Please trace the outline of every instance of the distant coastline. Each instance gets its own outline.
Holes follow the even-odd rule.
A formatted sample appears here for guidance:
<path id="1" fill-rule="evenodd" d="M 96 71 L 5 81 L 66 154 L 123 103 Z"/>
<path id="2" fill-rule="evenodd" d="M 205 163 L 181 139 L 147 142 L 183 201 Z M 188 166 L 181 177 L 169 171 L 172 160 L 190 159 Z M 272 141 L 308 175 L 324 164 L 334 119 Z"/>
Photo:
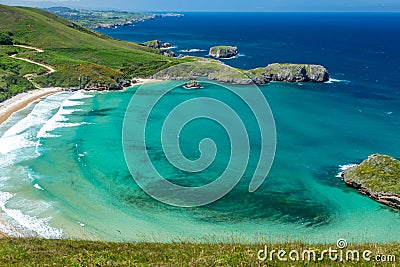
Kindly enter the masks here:
<path id="1" fill-rule="evenodd" d="M 181 17 L 185 15 L 177 13 L 165 13 L 161 14 L 151 13 L 129 12 L 115 11 L 102 11 L 96 10 L 74 9 L 66 7 L 52 7 L 50 8 L 43 9 L 64 18 L 75 22 L 85 27 L 93 29 L 100 29 L 115 28 L 123 26 L 130 26 L 137 22 L 142 22 L 159 18 L 176 17 Z"/>
<path id="2" fill-rule="evenodd" d="M 157 18 L 176 17 L 180 17 L 184 16 L 183 14 L 167 13 L 165 14 L 149 14 L 146 18 L 140 19 L 136 19 L 130 20 L 124 23 L 120 23 L 100 24 L 94 24 L 88 28 L 96 29 L 107 28 L 114 28 L 124 26 L 128 26 L 132 25 L 136 22 L 143 22 L 148 20 L 152 20 Z"/>

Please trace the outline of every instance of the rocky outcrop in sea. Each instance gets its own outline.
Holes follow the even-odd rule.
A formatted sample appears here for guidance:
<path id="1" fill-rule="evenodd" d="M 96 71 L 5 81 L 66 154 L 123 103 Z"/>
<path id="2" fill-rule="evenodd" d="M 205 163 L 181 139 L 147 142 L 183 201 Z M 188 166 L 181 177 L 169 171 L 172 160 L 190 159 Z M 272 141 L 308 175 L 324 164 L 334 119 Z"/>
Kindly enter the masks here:
<path id="1" fill-rule="evenodd" d="M 173 51 L 169 50 L 164 50 L 162 53 L 164 56 L 172 58 L 176 57 L 176 55 Z"/>
<path id="2" fill-rule="evenodd" d="M 169 49 L 174 47 L 171 43 L 165 42 L 167 43 L 163 43 L 159 40 L 152 40 L 141 44 L 141 45 L 146 46 L 151 48 L 160 49 Z"/>
<path id="3" fill-rule="evenodd" d="M 228 66 L 217 60 L 204 60 L 200 62 L 193 62 L 189 64 L 183 64 L 164 70 L 154 76 L 152 78 L 170 80 L 187 80 L 194 79 L 198 77 L 205 77 L 209 80 L 228 83 L 246 85 L 252 84 L 263 85 L 272 81 L 291 82 L 314 82 L 321 83 L 329 80 L 329 74 L 325 67 L 320 65 L 302 64 L 283 64 L 277 63 L 271 64 L 266 67 L 249 70 L 238 71 L 238 70 Z"/>
<path id="4" fill-rule="evenodd" d="M 390 156 L 375 154 L 370 156 L 360 164 L 345 170 L 342 174 L 344 182 L 350 187 L 357 189 L 361 194 L 365 195 L 378 202 L 395 208 L 400 209 L 400 161 Z"/>
<path id="5" fill-rule="evenodd" d="M 294 82 L 325 82 L 329 80 L 329 74 L 327 70 L 324 66 L 311 64 L 290 64 L 274 63 L 262 68 L 258 68 L 250 71 L 250 75 L 256 84 L 263 84 L 267 83 L 271 81 Z"/>
<path id="6" fill-rule="evenodd" d="M 233 46 L 213 46 L 215 47 L 211 47 L 209 51 L 209 55 L 210 57 L 219 58 L 230 58 L 238 55 L 238 48 Z"/>

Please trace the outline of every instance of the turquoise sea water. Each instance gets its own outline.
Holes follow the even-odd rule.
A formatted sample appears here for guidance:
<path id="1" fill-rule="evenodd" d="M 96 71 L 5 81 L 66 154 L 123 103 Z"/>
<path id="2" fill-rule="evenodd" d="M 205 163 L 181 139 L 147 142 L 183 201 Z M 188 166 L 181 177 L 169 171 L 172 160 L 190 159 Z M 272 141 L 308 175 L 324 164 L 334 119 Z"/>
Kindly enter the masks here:
<path id="1" fill-rule="evenodd" d="M 124 159 L 122 144 L 122 126 L 126 109 L 138 87 L 119 92 L 98 93 L 92 92 L 58 93 L 37 101 L 14 115 L 0 127 L 0 230 L 13 235 L 37 235 L 49 238 L 65 237 L 123 241 L 139 240 L 162 241 L 193 239 L 200 240 L 230 240 L 234 238 L 245 242 L 266 240 L 279 241 L 302 240 L 312 242 L 335 242 L 339 238 L 355 241 L 387 242 L 400 240 L 400 215 L 397 211 L 379 204 L 346 187 L 338 175 L 343 165 L 358 163 L 372 153 L 383 153 L 398 157 L 400 124 L 399 91 L 392 78 L 379 77 L 379 84 L 363 80 L 356 63 L 346 67 L 343 75 L 333 71 L 333 80 L 323 84 L 297 84 L 273 83 L 259 88 L 268 101 L 274 116 L 277 130 L 277 149 L 274 163 L 266 180 L 259 190 L 253 193 L 247 191 L 251 176 L 256 166 L 260 147 L 258 129 L 248 109 L 221 86 L 205 82 L 203 89 L 190 91 L 178 88 L 167 95 L 150 116 L 147 150 L 154 165 L 171 180 L 182 185 L 198 185 L 211 180 L 222 172 L 227 164 L 230 147 L 226 133 L 219 125 L 206 120 L 195 121 L 182 130 L 181 143 L 183 153 L 189 158 L 194 159 L 199 156 L 198 145 L 200 140 L 206 137 L 212 138 L 218 146 L 218 154 L 214 164 L 204 172 L 197 174 L 188 174 L 171 167 L 163 154 L 159 131 L 167 115 L 178 104 L 197 97 L 211 97 L 229 104 L 243 119 L 248 130 L 251 147 L 250 162 L 242 180 L 234 190 L 217 202 L 198 208 L 177 208 L 158 202 L 142 191 L 132 178 Z M 150 91 L 165 86 L 178 85 L 178 82 L 163 82 L 146 87 Z M 364 64 L 368 59 L 359 58 Z M 335 70 L 339 68 L 337 64 L 332 66 Z"/>

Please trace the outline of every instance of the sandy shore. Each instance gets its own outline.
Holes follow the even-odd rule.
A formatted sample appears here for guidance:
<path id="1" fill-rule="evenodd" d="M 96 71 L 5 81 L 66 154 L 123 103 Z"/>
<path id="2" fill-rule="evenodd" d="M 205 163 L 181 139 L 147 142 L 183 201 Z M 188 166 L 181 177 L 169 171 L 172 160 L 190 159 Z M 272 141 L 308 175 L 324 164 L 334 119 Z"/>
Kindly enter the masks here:
<path id="1" fill-rule="evenodd" d="M 13 113 L 22 109 L 34 101 L 40 98 L 48 95 L 53 93 L 60 92 L 64 89 L 60 88 L 43 88 L 41 89 L 33 90 L 28 92 L 19 94 L 5 101 L 0 103 L 0 124 L 7 120 Z M 134 79 L 138 82 L 132 85 L 132 86 L 145 84 L 149 83 L 160 82 L 163 80 L 149 79 Z"/>
<path id="2" fill-rule="evenodd" d="M 0 103 L 0 124 L 7 120 L 13 113 L 22 109 L 34 101 L 44 96 L 54 93 L 62 91 L 62 88 L 43 88 L 41 89 L 33 90 L 28 92 L 19 94 L 5 101 Z M 145 84 L 149 83 L 160 82 L 163 80 L 149 79 L 134 79 L 138 82 L 132 85 L 132 86 Z"/>
<path id="3" fill-rule="evenodd" d="M 44 88 L 42 89 L 34 90 L 24 93 L 19 94 L 1 103 L 0 104 L 0 124 L 7 120 L 13 113 L 17 111 L 22 109 L 34 101 L 44 96 L 61 91 L 59 88 Z"/>
<path id="4" fill-rule="evenodd" d="M 161 82 L 165 80 L 152 79 L 148 79 L 136 78 L 132 80 L 136 80 L 137 82 L 132 84 L 132 86 L 139 85 L 141 85 L 150 83 Z"/>

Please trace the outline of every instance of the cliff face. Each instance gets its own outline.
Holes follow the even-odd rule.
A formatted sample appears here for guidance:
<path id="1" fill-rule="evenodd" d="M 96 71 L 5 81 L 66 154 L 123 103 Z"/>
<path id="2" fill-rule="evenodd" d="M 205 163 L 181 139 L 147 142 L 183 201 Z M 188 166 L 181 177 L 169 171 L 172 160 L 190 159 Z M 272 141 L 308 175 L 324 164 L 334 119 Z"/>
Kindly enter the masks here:
<path id="1" fill-rule="evenodd" d="M 250 72 L 255 83 L 262 84 L 271 81 L 296 82 L 324 82 L 329 80 L 329 76 L 328 72 L 325 67 L 320 65 L 306 64 L 289 64 L 273 63 L 264 68 L 260 68 L 252 70 Z"/>
<path id="2" fill-rule="evenodd" d="M 148 41 L 142 44 L 143 45 L 151 48 L 160 49 L 162 45 L 162 43 L 158 40 L 150 40 L 152 41 Z"/>
<path id="3" fill-rule="evenodd" d="M 219 58 L 230 58 L 236 56 L 238 53 L 238 49 L 237 47 L 229 46 L 216 46 L 211 48 L 210 47 L 209 55 L 210 57 Z"/>
<path id="4" fill-rule="evenodd" d="M 162 43 L 161 41 L 157 40 L 152 40 L 141 44 L 144 46 L 146 46 L 151 48 L 160 49 L 166 49 L 173 48 L 173 46 L 169 43 Z"/>
<path id="5" fill-rule="evenodd" d="M 329 75 L 325 67 L 318 65 L 296 64 L 281 64 L 277 63 L 271 64 L 264 68 L 260 68 L 251 70 L 243 71 L 230 67 L 217 60 L 206 60 L 202 62 L 193 62 L 190 64 L 184 64 L 168 69 L 162 71 L 153 77 L 159 79 L 187 80 L 199 77 L 206 77 L 210 80 L 221 82 L 246 85 L 254 83 L 258 85 L 268 84 L 271 81 L 296 82 L 323 82 L 329 80 Z"/>
<path id="6" fill-rule="evenodd" d="M 374 154 L 360 164 L 353 167 L 345 171 L 342 176 L 346 184 L 351 187 L 359 190 L 363 194 L 368 196 L 374 200 L 381 203 L 395 208 L 400 209 L 400 161 L 389 156 L 385 155 Z"/>

